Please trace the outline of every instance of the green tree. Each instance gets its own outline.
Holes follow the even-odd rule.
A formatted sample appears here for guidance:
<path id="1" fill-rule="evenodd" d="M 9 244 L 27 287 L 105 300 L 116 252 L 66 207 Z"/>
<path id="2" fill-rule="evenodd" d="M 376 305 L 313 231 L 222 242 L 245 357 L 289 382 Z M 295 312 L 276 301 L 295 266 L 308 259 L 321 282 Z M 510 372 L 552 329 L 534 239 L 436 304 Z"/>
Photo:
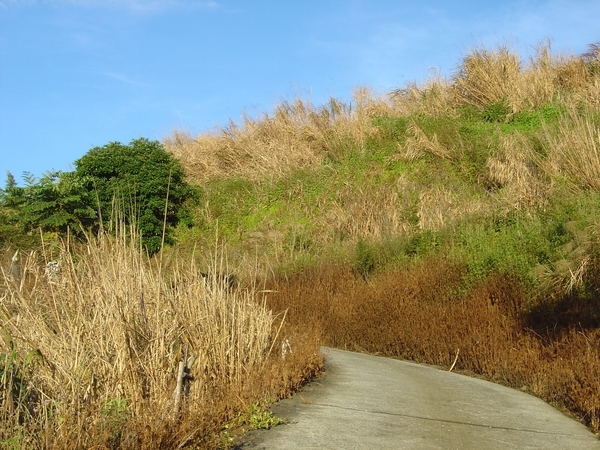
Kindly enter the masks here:
<path id="1" fill-rule="evenodd" d="M 24 233 L 39 228 L 47 231 L 66 232 L 69 227 L 75 232 L 92 225 L 96 220 L 96 213 L 93 207 L 93 197 L 87 189 L 83 180 L 69 172 L 52 171 L 48 172 L 38 179 L 28 172 L 24 174 L 25 187 L 17 186 L 13 175 L 8 173 L 5 189 L 0 190 L 0 205 L 7 224 L 19 225 Z"/>
<path id="2" fill-rule="evenodd" d="M 143 138 L 139 138 L 126 145 L 116 142 L 112 142 L 102 147 L 95 147 L 75 163 L 75 175 L 85 182 L 88 190 L 97 196 L 103 220 L 116 220 L 115 214 L 122 215 L 128 223 L 135 221 L 142 234 L 142 240 L 150 254 L 160 250 L 164 221 L 168 225 L 165 236 L 165 243 L 172 243 L 171 227 L 175 226 L 185 213 L 185 205 L 194 195 L 194 191 L 185 181 L 184 172 L 178 160 L 168 153 L 160 143 Z"/>

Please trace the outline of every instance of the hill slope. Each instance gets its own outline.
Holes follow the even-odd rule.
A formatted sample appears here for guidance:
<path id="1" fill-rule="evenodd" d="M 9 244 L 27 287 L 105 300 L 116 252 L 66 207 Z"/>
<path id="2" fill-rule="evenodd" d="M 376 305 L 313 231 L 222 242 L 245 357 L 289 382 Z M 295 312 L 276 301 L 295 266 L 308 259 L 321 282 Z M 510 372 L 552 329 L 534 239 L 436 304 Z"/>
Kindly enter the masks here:
<path id="1" fill-rule="evenodd" d="M 181 160 L 189 175 L 203 190 L 194 228 L 179 230 L 179 252 L 205 248 L 217 233 L 228 245 L 231 265 L 244 277 L 258 261 L 274 273 L 266 282 L 275 292 L 268 299 L 274 310 L 288 310 L 288 320 L 300 328 L 321 333 L 323 343 L 448 366 L 457 358 L 456 368 L 532 392 L 575 413 L 596 431 L 600 430 L 600 401 L 597 386 L 600 314 L 598 232 L 598 207 L 600 203 L 600 62 L 597 44 L 590 46 L 590 53 L 579 57 L 555 55 L 543 45 L 527 63 L 506 48 L 476 50 L 465 57 L 451 80 L 433 79 L 421 86 L 412 85 L 379 99 L 364 89 L 357 90 L 350 105 L 333 99 L 321 108 L 301 100 L 279 105 L 272 114 L 196 137 L 177 131 L 164 144 Z"/>

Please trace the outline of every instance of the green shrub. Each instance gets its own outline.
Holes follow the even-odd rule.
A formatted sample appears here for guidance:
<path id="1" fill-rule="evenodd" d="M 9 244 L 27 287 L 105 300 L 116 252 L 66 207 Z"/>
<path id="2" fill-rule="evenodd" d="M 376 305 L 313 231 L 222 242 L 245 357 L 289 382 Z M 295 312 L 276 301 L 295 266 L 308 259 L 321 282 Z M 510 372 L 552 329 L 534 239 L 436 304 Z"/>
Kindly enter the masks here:
<path id="1" fill-rule="evenodd" d="M 503 99 L 492 102 L 485 107 L 482 112 L 482 117 L 484 121 L 489 122 L 505 122 L 507 118 L 510 113 L 510 106 L 507 100 Z"/>
<path id="2" fill-rule="evenodd" d="M 164 225 L 175 226 L 184 215 L 187 219 L 185 205 L 195 197 L 194 190 L 184 181 L 184 173 L 179 161 L 166 151 L 159 142 L 141 138 L 132 141 L 128 146 L 117 142 L 112 142 L 102 147 L 95 147 L 75 163 L 75 175 L 85 181 L 88 192 L 94 192 L 99 203 L 103 221 L 116 219 L 115 214 L 123 214 L 125 219 L 131 223 L 135 221 L 141 232 L 143 242 L 148 252 L 153 253 L 160 250 Z M 173 243 L 171 228 L 166 228 L 165 243 Z M 119 206 L 114 207 L 116 199 Z"/>
<path id="3" fill-rule="evenodd" d="M 28 173 L 24 174 L 25 187 L 17 186 L 13 176 L 9 173 L 7 178 L 6 187 L 0 193 L 0 206 L 2 207 L 5 223 L 15 225 L 20 228 L 22 232 L 28 232 L 40 228 L 45 231 L 58 232 L 65 232 L 70 229 L 76 232 L 93 224 L 97 219 L 92 192 L 87 189 L 84 179 L 77 177 L 74 173 L 55 171 L 48 172 L 38 179 Z"/>
<path id="4" fill-rule="evenodd" d="M 375 268 L 375 258 L 373 250 L 363 239 L 359 239 L 357 243 L 356 252 L 356 263 L 355 267 L 360 276 L 367 280 Z"/>

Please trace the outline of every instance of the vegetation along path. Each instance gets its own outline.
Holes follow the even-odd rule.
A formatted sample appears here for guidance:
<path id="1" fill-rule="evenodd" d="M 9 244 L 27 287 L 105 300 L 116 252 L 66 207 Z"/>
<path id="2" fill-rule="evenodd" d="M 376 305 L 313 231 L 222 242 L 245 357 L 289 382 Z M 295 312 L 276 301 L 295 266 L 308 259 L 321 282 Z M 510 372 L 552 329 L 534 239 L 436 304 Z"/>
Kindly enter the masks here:
<path id="1" fill-rule="evenodd" d="M 331 349 L 323 349 L 327 356 L 324 377 L 306 386 L 302 392 L 273 406 L 273 414 L 288 420 L 288 424 L 265 430 L 252 431 L 246 437 L 240 448 L 271 449 L 355 449 L 359 448 L 380 449 L 504 449 L 509 448 L 532 449 L 600 449 L 600 442 L 587 428 L 540 400 L 523 392 L 480 380 L 426 366 L 393 359 Z"/>

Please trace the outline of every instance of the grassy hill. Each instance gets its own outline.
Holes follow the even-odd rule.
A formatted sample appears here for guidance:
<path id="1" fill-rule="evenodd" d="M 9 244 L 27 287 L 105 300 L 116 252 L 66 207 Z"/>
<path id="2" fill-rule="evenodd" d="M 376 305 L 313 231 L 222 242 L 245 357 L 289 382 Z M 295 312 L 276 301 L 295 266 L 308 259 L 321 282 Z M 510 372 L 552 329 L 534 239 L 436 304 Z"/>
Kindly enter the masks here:
<path id="1" fill-rule="evenodd" d="M 302 100 L 279 104 L 271 114 L 195 137 L 180 131 L 165 139 L 165 146 L 181 160 L 191 179 L 203 188 L 194 228 L 179 230 L 179 244 L 173 252 L 203 251 L 217 233 L 227 244 L 230 265 L 244 278 L 258 265 L 268 272 L 268 304 L 276 311 L 288 311 L 287 321 L 314 334 L 318 330 L 323 344 L 428 362 L 475 374 L 528 391 L 573 413 L 596 431 L 600 431 L 600 399 L 597 388 L 600 334 L 599 254 L 600 158 L 600 62 L 597 45 L 591 45 L 587 54 L 578 57 L 556 55 L 545 45 L 527 62 L 506 48 L 478 49 L 465 56 L 450 79 L 431 79 L 422 85 L 409 85 L 382 98 L 359 88 L 349 104 L 333 99 L 321 107 Z"/>
<path id="2" fill-rule="evenodd" d="M 130 244 L 136 241 L 136 230 L 120 229 L 75 243 L 71 236 L 42 236 L 42 245 L 21 256 L 18 277 L 12 249 L 5 251 L 0 287 L 1 349 L 0 445 L 7 448 L 209 448 L 230 446 L 245 427 L 268 427 L 277 421 L 263 410 L 268 403 L 291 392 L 322 368 L 318 346 L 327 345 L 430 363 L 525 390 L 573 414 L 596 432 L 600 432 L 600 130 L 600 45 L 594 44 L 584 56 L 559 56 L 543 45 L 525 62 L 508 48 L 474 50 L 465 56 L 450 79 L 435 78 L 378 97 L 366 88 L 357 89 L 349 104 L 333 99 L 320 107 L 302 99 L 279 104 L 273 112 L 197 136 L 176 130 L 163 144 L 179 160 L 200 194 L 192 218 L 175 229 L 176 244 L 149 257 Z M 178 378 L 190 391 L 177 394 Z M 14 233 L 14 224 L 7 222 L 0 229 Z M 237 287 L 230 285 L 229 273 L 235 274 Z M 183 378 L 176 373 L 183 361 Z"/>

